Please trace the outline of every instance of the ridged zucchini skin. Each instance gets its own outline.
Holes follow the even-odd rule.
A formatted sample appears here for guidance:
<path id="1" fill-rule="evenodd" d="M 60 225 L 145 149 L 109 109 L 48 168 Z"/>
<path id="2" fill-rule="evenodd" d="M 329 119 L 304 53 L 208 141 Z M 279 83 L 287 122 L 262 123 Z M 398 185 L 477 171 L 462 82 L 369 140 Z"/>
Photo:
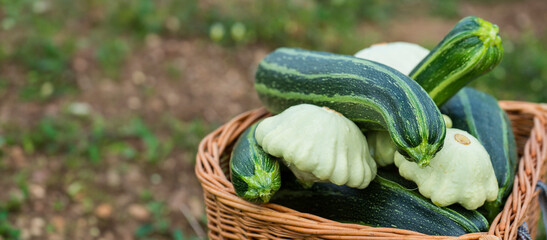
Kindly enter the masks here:
<path id="1" fill-rule="evenodd" d="M 445 134 L 445 125 L 439 110 L 424 90 L 413 80 L 401 73 L 385 65 L 370 61 L 349 56 L 330 53 L 288 48 L 280 48 L 266 56 L 259 64 L 255 77 L 255 88 L 263 104 L 270 112 L 279 113 L 290 106 L 305 103 L 328 107 L 342 114 L 354 122 L 363 129 L 377 130 L 382 129 L 387 130 L 400 153 L 413 159 L 421 165 L 427 165 L 429 161 L 442 146 Z"/>
<path id="2" fill-rule="evenodd" d="M 477 17 L 471 16 L 461 19 L 457 24 L 431 52 L 412 70 L 409 76 L 421 85 L 431 97 L 438 106 L 440 106 L 458 92 L 461 88 L 474 79 L 488 72 L 500 63 L 504 53 L 499 32 L 498 26 Z"/>
<path id="3" fill-rule="evenodd" d="M 259 123 L 255 123 L 248 128 L 240 137 L 236 143 L 231 155 L 230 162 L 230 173 L 232 182 L 237 195 L 249 201 L 263 203 L 267 203 L 273 195 L 281 187 L 281 179 L 279 163 L 278 159 L 266 153 L 257 142 L 255 138 L 255 130 Z"/>
<path id="4" fill-rule="evenodd" d="M 361 190 L 329 183 L 316 183 L 310 188 L 304 188 L 294 180 L 294 176 L 288 176 L 287 172 L 282 170 L 283 186 L 272 199 L 271 203 L 276 203 L 298 211 L 312 214 L 339 222 L 354 223 L 377 227 L 386 227 L 410 230 L 430 235 L 457 236 L 473 232 L 481 232 L 488 231 L 489 223 L 478 211 L 470 211 L 456 205 L 452 208 L 444 208 L 436 206 L 428 199 L 409 189 L 416 189 L 414 183 L 402 179 L 395 170 L 394 174 L 386 174 L 386 168 L 379 169 L 378 175 L 367 188 Z M 390 177 L 395 177 L 398 181 L 392 181 Z M 398 184 L 399 181 L 407 185 Z"/>
<path id="5" fill-rule="evenodd" d="M 441 111 L 452 119 L 454 128 L 464 130 L 468 132 L 479 140 L 488 152 L 494 169 L 500 190 L 496 201 L 492 202 L 488 202 L 483 206 L 481 211 L 485 212 L 488 219 L 492 220 L 501 210 L 505 199 L 510 193 L 512 189 L 514 177 L 518 160 L 516 143 L 511 124 L 505 111 L 500 108 L 497 100 L 493 97 L 483 92 L 469 87 L 466 87 L 461 90 L 441 107 Z"/>

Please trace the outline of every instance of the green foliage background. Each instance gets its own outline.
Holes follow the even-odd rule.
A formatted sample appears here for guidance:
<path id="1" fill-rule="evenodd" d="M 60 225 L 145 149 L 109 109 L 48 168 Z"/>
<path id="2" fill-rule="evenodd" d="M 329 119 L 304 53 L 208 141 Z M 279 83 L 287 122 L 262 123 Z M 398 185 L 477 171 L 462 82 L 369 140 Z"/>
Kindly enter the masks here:
<path id="1" fill-rule="evenodd" d="M 139 46 L 148 34 L 157 34 L 164 37 L 209 39 L 228 48 L 243 47 L 254 44 L 266 45 L 270 47 L 289 46 L 351 54 L 370 44 L 383 41 L 382 31 L 363 32 L 359 30 L 363 23 L 369 23 L 382 29 L 397 24 L 393 19 L 399 15 L 412 13 L 456 20 L 462 17 L 458 11 L 458 3 L 471 1 L 418 1 L 404 0 L 384 1 L 376 0 L 354 1 L 345 0 L 315 1 L 254 1 L 250 4 L 246 1 L 214 1 L 210 4 L 199 4 L 199 0 L 146 0 L 124 1 L 92 0 L 82 1 L 60 0 L 0 0 L 2 37 L 0 41 L 0 63 L 12 63 L 26 70 L 25 85 L 20 91 L 21 100 L 41 100 L 73 93 L 78 90 L 74 85 L 73 74 L 69 64 L 76 50 L 84 48 L 92 49 L 103 73 L 114 78 L 119 68 L 132 49 Z M 527 31 L 517 36 L 505 36 L 502 30 L 506 55 L 500 66 L 475 84 L 478 88 L 494 93 L 500 98 L 541 102 L 546 102 L 547 75 L 546 36 L 538 36 L 532 31 Z M 436 43 L 420 43 L 430 47 Z M 5 86 L 0 83 L 0 91 Z"/>
<path id="2" fill-rule="evenodd" d="M 82 90 L 78 87 L 72 62 L 77 52 L 83 50 L 90 51 L 97 64 L 98 77 L 120 82 L 120 69 L 134 50 L 143 47 L 147 38 L 152 35 L 175 39 L 196 39 L 207 44 L 217 44 L 232 51 L 258 46 L 270 49 L 283 46 L 295 47 L 351 54 L 371 44 L 384 41 L 386 33 L 381 29 L 388 29 L 396 25 L 398 16 L 425 16 L 455 21 L 464 16 L 458 10 L 461 4 L 475 1 L 396 0 L 392 1 L 373 0 L 255 1 L 142 0 L 126 1 L 98 0 L 0 0 L 0 100 L 15 88 L 20 103 L 30 102 L 45 103 L 60 99 L 75 99 Z M 113 155 L 122 159 L 141 161 L 144 166 L 155 165 L 170 154 L 176 145 L 193 154 L 201 138 L 220 123 L 205 122 L 198 116 L 192 121 L 181 121 L 169 115 L 164 116 L 152 126 L 137 115 L 124 119 L 112 120 L 96 115 L 81 116 L 72 112 L 69 105 L 62 115 L 39 117 L 32 126 L 0 122 L 0 171 L 5 164 L 2 160 L 2 149 L 13 146 L 21 146 L 26 154 L 43 154 L 60 158 L 74 171 L 90 168 L 99 171 L 102 156 Z M 500 99 L 547 102 L 547 37 L 528 29 L 514 35 L 506 35 L 501 28 L 505 52 L 503 62 L 490 73 L 474 81 L 472 85 Z M 156 222 L 144 224 L 136 233 L 137 238 L 145 239 L 155 233 L 171 236 L 175 239 L 184 239 L 185 234 L 165 220 L 167 214 L 162 204 L 150 196 L 145 198 Z M 18 239 L 19 232 L 7 221 L 9 213 L 16 213 L 27 196 L 23 194 L 0 204 L 0 235 L 5 239 Z M 24 194 L 28 192 L 24 172 L 12 177 L 10 181 L 16 182 Z M 8 79 L 2 72 L 11 67 L 22 73 L 19 79 Z M 160 128 L 171 133 L 168 138 L 160 138 L 157 133 Z M 70 185 L 74 188 L 87 185 L 85 176 L 78 185 Z M 513 1 L 488 1 L 484 4 L 501 4 Z M 419 43 L 431 49 L 436 42 Z M 373 26 L 372 31 L 363 31 L 363 26 Z M 170 69 L 173 75 L 180 74 L 180 70 Z"/>

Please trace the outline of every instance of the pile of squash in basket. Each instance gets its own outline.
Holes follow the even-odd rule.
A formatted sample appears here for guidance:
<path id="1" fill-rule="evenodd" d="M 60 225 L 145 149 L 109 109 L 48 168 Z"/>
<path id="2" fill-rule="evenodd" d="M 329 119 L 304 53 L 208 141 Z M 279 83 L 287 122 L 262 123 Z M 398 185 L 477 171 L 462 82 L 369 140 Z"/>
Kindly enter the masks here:
<path id="1" fill-rule="evenodd" d="M 495 98 L 485 93 L 465 86 L 472 80 L 492 70 L 502 60 L 503 50 L 497 26 L 477 17 L 466 17 L 458 23 L 431 52 L 415 44 L 400 42 L 374 45 L 351 56 L 289 48 L 280 48 L 269 54 L 260 62 L 256 74 L 255 88 L 263 104 L 273 115 L 250 126 L 239 138 L 233 149 L 230 161 L 231 180 L 238 196 L 258 204 L 272 202 L 303 212 L 342 222 L 405 229 L 433 235 L 461 235 L 466 233 L 488 231 L 489 223 L 501 210 L 511 190 L 517 162 L 516 147 L 510 121 Z"/>

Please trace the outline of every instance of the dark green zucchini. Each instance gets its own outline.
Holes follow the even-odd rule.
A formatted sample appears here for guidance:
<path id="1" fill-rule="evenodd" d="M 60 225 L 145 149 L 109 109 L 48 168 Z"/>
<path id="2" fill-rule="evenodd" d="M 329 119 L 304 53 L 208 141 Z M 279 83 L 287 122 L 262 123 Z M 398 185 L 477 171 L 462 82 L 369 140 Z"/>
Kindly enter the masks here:
<path id="1" fill-rule="evenodd" d="M 515 139 L 513 133 L 511 123 L 506 113 L 500 107 L 495 98 L 483 92 L 467 87 L 461 90 L 441 107 L 441 111 L 450 117 L 453 123 L 453 127 L 458 129 L 465 130 L 478 139 L 488 152 L 494 169 L 500 190 L 496 201 L 492 202 L 488 202 L 482 207 L 482 211 L 486 213 L 487 218 L 491 220 L 500 212 L 506 197 L 511 193 L 518 159 L 517 155 Z"/>
<path id="2" fill-rule="evenodd" d="M 457 24 L 431 52 L 412 70 L 409 76 L 421 85 L 439 107 L 441 105 L 458 92 L 461 88 L 474 79 L 488 72 L 500 63 L 503 56 L 503 49 L 498 26 L 477 17 L 470 16 L 462 19 Z"/>
<path id="3" fill-rule="evenodd" d="M 387 173 L 386 167 L 378 170 L 378 175 L 367 188 L 361 190 L 329 183 L 316 183 L 310 188 L 305 188 L 296 182 L 293 176 L 283 169 L 282 174 L 283 185 L 270 202 L 285 206 L 298 211 L 312 214 L 339 222 L 354 223 L 377 227 L 386 227 L 410 230 L 430 235 L 457 236 L 473 232 L 481 232 L 488 231 L 489 223 L 479 212 L 467 210 L 457 204 L 450 208 L 436 206 L 428 199 L 420 195 L 416 190 L 415 184 L 399 177 L 396 167 L 393 174 Z"/>
<path id="4" fill-rule="evenodd" d="M 236 194 L 244 199 L 255 202 L 267 203 L 275 192 L 281 187 L 281 179 L 278 159 L 266 153 L 258 144 L 255 138 L 255 129 L 259 123 L 255 123 L 248 128 L 239 138 L 232 152 L 230 160 L 230 170 L 231 178 Z"/>
<path id="5" fill-rule="evenodd" d="M 401 73 L 387 66 L 371 61 L 350 56 L 296 49 L 280 48 L 267 56 L 260 62 L 256 74 L 255 88 L 263 104 L 270 112 L 279 113 L 290 106 L 305 103 L 328 107 L 342 114 L 354 122 L 363 129 L 386 129 L 389 133 L 399 152 L 404 155 L 410 157 L 421 165 L 427 165 L 429 161 L 442 146 L 445 134 L 445 127 L 443 118 L 435 104 L 423 89 L 413 80 Z"/>

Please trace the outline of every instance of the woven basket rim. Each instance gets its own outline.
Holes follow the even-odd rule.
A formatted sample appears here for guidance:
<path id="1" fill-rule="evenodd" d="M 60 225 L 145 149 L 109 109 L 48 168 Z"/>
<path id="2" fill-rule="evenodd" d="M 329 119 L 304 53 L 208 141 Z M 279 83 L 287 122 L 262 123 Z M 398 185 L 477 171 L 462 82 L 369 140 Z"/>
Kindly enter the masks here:
<path id="1" fill-rule="evenodd" d="M 239 115 L 206 136 L 200 143 L 196 160 L 196 174 L 204 190 L 208 212 L 208 219 L 221 213 L 210 212 L 209 209 L 212 204 L 218 203 L 242 212 L 248 217 L 283 225 L 285 229 L 313 235 L 318 234 L 327 238 L 338 239 L 372 239 L 377 237 L 381 239 L 444 239 L 452 237 L 440 236 L 432 236 L 408 230 L 389 228 L 372 227 L 356 224 L 337 222 L 306 213 L 302 213 L 280 205 L 270 203 L 260 205 L 248 202 L 236 196 L 232 185 L 227 176 L 226 167 L 221 166 L 221 156 L 227 157 L 224 152 L 251 123 L 270 114 L 263 108 L 258 108 Z M 473 233 L 455 237 L 459 239 L 476 239 L 483 238 L 488 235 L 508 239 L 516 237 L 517 228 L 521 226 L 531 203 L 540 192 L 535 190 L 537 181 L 541 178 L 546 169 L 544 161 L 547 156 L 547 105 L 534 103 L 513 101 L 499 101 L 500 105 L 505 111 L 531 115 L 533 119 L 533 126 L 525 146 L 524 154 L 519 157 L 519 162 L 512 193 L 508 198 L 503 211 L 492 221 L 489 233 Z M 224 238 L 237 239 L 246 234 L 239 235 L 225 232 Z M 216 229 L 222 233 L 222 226 L 216 226 L 209 221 L 209 229 Z M 244 231 L 233 226 L 229 226 L 236 231 Z M 214 196 L 212 200 L 207 198 L 208 194 Z"/>

